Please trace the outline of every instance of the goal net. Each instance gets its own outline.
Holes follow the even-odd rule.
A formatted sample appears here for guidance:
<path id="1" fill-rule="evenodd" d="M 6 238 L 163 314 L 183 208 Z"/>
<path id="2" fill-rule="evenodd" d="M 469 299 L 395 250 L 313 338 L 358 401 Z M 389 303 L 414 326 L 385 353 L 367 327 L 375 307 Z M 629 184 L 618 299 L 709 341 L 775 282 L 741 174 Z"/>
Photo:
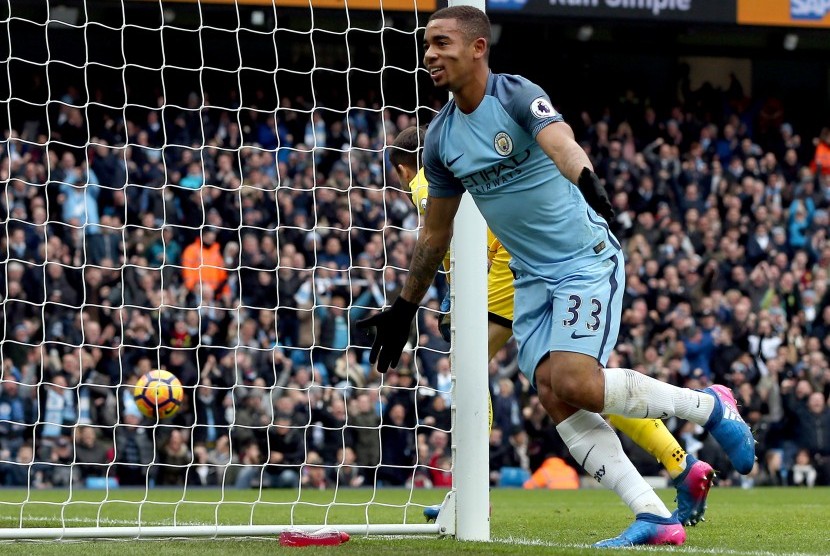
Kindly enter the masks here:
<path id="1" fill-rule="evenodd" d="M 0 159 L 2 369 L 0 399 L 0 539 L 167 536 L 270 535 L 291 529 L 311 531 L 328 526 L 353 534 L 443 534 L 472 539 L 489 539 L 486 449 L 486 393 L 484 257 L 476 215 L 465 201 L 471 226 L 457 226 L 455 245 L 466 241 L 476 249 L 456 249 L 459 270 L 453 311 L 471 322 L 454 330 L 454 354 L 438 333 L 439 304 L 448 280 L 438 275 L 397 370 L 380 376 L 367 362 L 371 338 L 356 331 L 355 321 L 391 303 L 402 287 L 420 220 L 386 160 L 385 149 L 404 126 L 427 124 L 446 98 L 433 91 L 420 62 L 424 24 L 434 5 L 422 0 L 276 0 L 188 2 L 7 0 L 0 7 L 3 86 L 0 91 L 4 135 Z M 171 419 L 146 418 L 133 400 L 134 383 L 154 368 L 172 372 L 185 387 L 181 408 Z M 425 522 L 424 509 L 443 503 L 437 522 Z"/>

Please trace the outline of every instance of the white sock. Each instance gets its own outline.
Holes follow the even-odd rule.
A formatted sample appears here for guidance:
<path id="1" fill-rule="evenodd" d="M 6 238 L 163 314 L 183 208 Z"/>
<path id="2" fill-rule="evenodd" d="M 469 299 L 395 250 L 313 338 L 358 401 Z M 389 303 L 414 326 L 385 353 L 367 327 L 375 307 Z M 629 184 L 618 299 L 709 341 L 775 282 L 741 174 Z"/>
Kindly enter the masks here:
<path id="1" fill-rule="evenodd" d="M 627 417 L 661 419 L 674 416 L 690 421 L 702 426 L 706 424 L 715 406 L 714 396 L 687 388 L 681 388 L 665 383 L 633 370 L 616 368 L 612 369 L 604 369 L 605 381 L 605 399 L 602 413 L 621 415 Z"/>
<path id="2" fill-rule="evenodd" d="M 558 425 L 557 430 L 576 461 L 602 485 L 616 492 L 635 515 L 642 513 L 649 513 L 664 517 L 670 517 L 671 513 L 662 501 L 637 471 L 625 453 L 616 434 L 600 415 L 580 409 Z"/>

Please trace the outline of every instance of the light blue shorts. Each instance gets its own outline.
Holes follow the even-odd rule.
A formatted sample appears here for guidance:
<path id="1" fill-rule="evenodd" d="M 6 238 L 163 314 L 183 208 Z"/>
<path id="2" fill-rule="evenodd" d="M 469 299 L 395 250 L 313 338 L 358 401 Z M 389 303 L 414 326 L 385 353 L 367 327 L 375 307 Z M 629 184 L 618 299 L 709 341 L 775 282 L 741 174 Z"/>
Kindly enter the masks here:
<path id="1" fill-rule="evenodd" d="M 621 251 L 612 257 L 596 263 L 562 279 L 554 282 L 527 275 L 518 275 L 515 284 L 515 311 L 513 325 L 513 332 L 519 347 L 519 368 L 535 387 L 535 372 L 538 365 L 550 352 L 559 351 L 575 352 L 595 357 L 601 366 L 605 364 L 618 339 L 625 282 L 624 259 Z"/>

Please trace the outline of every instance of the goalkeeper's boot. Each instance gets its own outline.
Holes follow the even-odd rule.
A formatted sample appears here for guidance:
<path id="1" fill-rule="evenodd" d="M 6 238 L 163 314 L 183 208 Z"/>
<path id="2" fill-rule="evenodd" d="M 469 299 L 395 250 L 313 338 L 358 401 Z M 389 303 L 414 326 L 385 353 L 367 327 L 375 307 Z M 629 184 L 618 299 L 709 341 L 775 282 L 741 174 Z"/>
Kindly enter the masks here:
<path id="1" fill-rule="evenodd" d="M 450 288 L 448 288 L 440 306 L 440 312 L 442 313 L 439 318 L 439 331 L 443 339 L 447 342 L 451 342 L 451 305 Z"/>
<path id="2" fill-rule="evenodd" d="M 437 519 L 442 508 L 442 505 L 433 505 L 424 507 L 423 514 L 427 521 L 434 521 Z M 492 504 L 490 504 L 489 512 L 492 516 Z"/>
<path id="3" fill-rule="evenodd" d="M 738 411 L 736 401 L 730 389 L 721 385 L 715 385 L 704 389 L 701 391 L 715 396 L 715 407 L 704 428 L 709 431 L 725 451 L 737 471 L 744 475 L 750 473 L 753 468 L 755 460 L 755 440 L 749 427 L 744 421 Z"/>
<path id="4" fill-rule="evenodd" d="M 686 533 L 675 512 L 671 517 L 663 518 L 653 514 L 647 513 L 638 514 L 635 521 L 621 534 L 617 537 L 601 541 L 592 546 L 599 548 L 606 548 L 627 547 L 639 545 L 682 545 L 686 539 Z"/>
<path id="5" fill-rule="evenodd" d="M 431 505 L 433 506 L 428 506 L 424 508 L 423 513 L 427 521 L 433 521 L 437 519 L 439 515 L 442 505 Z"/>
<path id="6" fill-rule="evenodd" d="M 690 454 L 686 454 L 686 469 L 676 478 L 672 481 L 677 491 L 677 509 L 676 513 L 679 520 L 683 525 L 695 525 L 702 520 L 706 509 L 706 500 L 715 475 L 713 468 L 706 462 L 698 460 Z"/>

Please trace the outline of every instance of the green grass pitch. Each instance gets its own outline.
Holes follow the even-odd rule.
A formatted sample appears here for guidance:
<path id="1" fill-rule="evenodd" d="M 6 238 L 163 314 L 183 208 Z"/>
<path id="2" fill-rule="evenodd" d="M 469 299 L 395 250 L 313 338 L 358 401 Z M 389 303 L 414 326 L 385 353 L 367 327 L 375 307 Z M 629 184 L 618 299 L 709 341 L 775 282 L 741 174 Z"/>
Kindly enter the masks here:
<path id="1" fill-rule="evenodd" d="M 597 554 L 590 544 L 620 533 L 631 521 L 630 513 L 614 494 L 603 490 L 553 491 L 492 490 L 491 543 L 476 543 L 425 537 L 352 537 L 352 541 L 337 547 L 283 548 L 273 539 L 65 541 L 0 541 L 0 550 L 5 554 L 88 555 L 103 556 L 129 554 L 132 550 L 166 556 L 193 554 L 206 555 L 236 553 L 248 556 L 292 553 L 300 550 L 302 554 L 418 555 L 449 554 Z M 181 490 L 151 490 L 145 504 L 133 503 L 144 498 L 144 490 L 111 490 L 104 503 L 104 491 L 73 491 L 70 504 L 61 504 L 70 498 L 69 491 L 34 491 L 0 490 L 0 527 L 17 527 L 22 516 L 27 527 L 60 527 L 61 515 L 69 526 L 94 526 L 99 515 L 103 525 L 137 525 L 139 519 L 145 525 L 204 524 L 287 523 L 291 515 L 291 506 L 282 504 L 296 499 L 297 491 L 244 491 L 188 490 L 183 497 Z M 688 539 L 684 547 L 650 547 L 626 552 L 669 552 L 687 554 L 725 554 L 730 556 L 811 555 L 830 554 L 830 489 L 784 489 L 762 488 L 749 490 L 716 488 L 711 491 L 706 523 L 687 529 Z M 295 523 L 320 523 L 332 501 L 328 514 L 330 523 L 365 523 L 368 515 L 370 523 L 395 522 L 423 523 L 422 505 L 441 502 L 443 491 L 373 490 L 359 489 L 334 491 L 304 491 L 293 515 Z M 671 508 L 674 491 L 660 490 L 660 494 Z"/>

